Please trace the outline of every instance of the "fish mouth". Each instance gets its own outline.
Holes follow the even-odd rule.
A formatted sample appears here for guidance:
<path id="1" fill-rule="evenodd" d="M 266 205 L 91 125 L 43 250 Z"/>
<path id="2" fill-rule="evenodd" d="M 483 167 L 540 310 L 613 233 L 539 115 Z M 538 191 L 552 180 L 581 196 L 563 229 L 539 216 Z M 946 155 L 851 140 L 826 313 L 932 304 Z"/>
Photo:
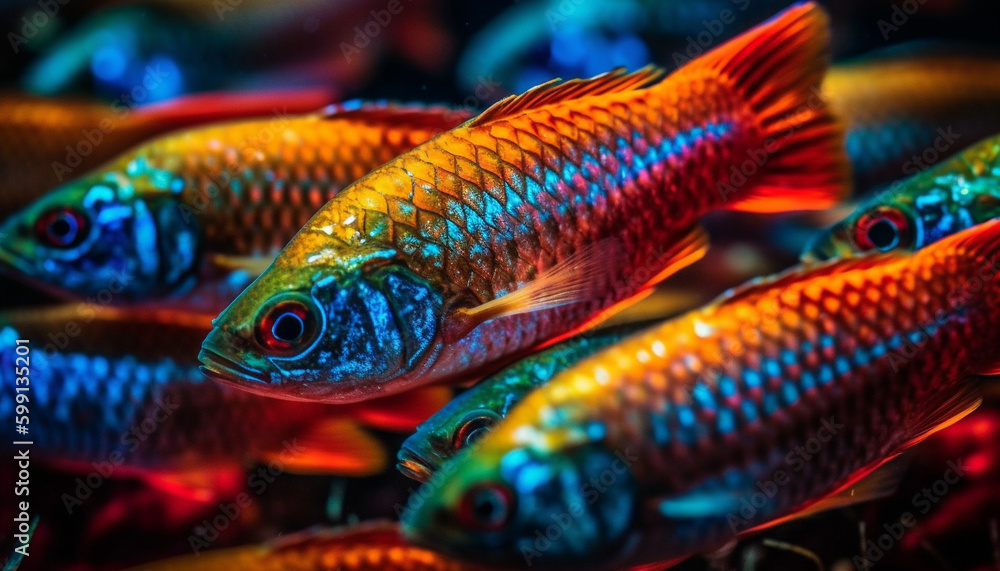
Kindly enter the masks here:
<path id="1" fill-rule="evenodd" d="M 201 362 L 200 371 L 211 379 L 226 384 L 240 386 L 244 383 L 269 385 L 264 372 L 246 366 L 229 359 L 211 348 L 203 346 L 197 358 Z"/>
<path id="2" fill-rule="evenodd" d="M 423 483 L 428 481 L 435 471 L 435 467 L 428 462 L 415 452 L 409 449 L 402 448 L 397 456 L 397 469 L 404 475 L 412 479 Z"/>

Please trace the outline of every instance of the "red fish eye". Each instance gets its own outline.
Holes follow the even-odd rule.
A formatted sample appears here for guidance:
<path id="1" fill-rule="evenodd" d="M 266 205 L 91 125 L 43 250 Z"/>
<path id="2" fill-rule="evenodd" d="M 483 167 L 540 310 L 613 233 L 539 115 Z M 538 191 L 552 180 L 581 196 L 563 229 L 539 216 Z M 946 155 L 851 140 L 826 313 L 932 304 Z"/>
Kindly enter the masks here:
<path id="1" fill-rule="evenodd" d="M 86 236 L 87 226 L 87 219 L 82 213 L 75 209 L 64 207 L 57 207 L 45 211 L 37 220 L 35 230 L 38 239 L 49 247 L 66 248 L 75 246 L 82 242 Z"/>
<path id="2" fill-rule="evenodd" d="M 899 247 L 909 247 L 912 243 L 913 236 L 912 229 L 906 215 L 897 209 L 889 207 L 880 207 L 860 215 L 855 225 L 853 239 L 858 248 L 864 251 L 875 250 L 886 251 Z"/>
<path id="3" fill-rule="evenodd" d="M 471 445 L 483 436 L 488 433 L 499 420 L 494 413 L 485 411 L 478 411 L 465 418 L 453 435 L 452 444 L 454 450 L 456 451 Z"/>
<path id="4" fill-rule="evenodd" d="M 491 483 L 483 483 L 470 488 L 463 496 L 460 502 L 458 513 L 459 524 L 477 531 L 497 531 L 505 525 L 513 514 L 513 495 L 507 487 L 499 484 Z"/>
<path id="5" fill-rule="evenodd" d="M 257 322 L 256 337 L 261 346 L 275 353 L 293 353 L 302 348 L 315 337 L 317 321 L 314 306 L 298 295 L 287 296 L 270 303 L 262 310 Z"/>

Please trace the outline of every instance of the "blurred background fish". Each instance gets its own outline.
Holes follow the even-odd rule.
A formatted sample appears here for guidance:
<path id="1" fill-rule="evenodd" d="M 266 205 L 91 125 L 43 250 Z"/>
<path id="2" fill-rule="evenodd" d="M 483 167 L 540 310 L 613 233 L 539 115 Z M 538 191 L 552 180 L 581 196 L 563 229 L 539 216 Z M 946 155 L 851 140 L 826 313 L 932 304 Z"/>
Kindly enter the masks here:
<path id="1" fill-rule="evenodd" d="M 310 114 L 289 115 L 286 107 L 274 108 L 270 117 L 204 126 L 160 137 L 127 151 L 98 169 L 61 185 L 12 216 L 1 227 L 0 259 L 9 269 L 65 298 L 91 298 L 115 283 L 115 303 L 170 299 L 188 308 L 219 312 L 264 268 L 301 226 L 342 188 L 384 162 L 468 118 L 467 112 L 441 107 L 353 101 Z"/>
<path id="2" fill-rule="evenodd" d="M 348 101 L 400 101 L 454 112 L 458 123 L 503 98 L 555 78 L 589 77 L 620 65 L 631 71 L 651 63 L 673 70 L 790 6 L 792 0 L 482 0 L 345 0 L 218 0 L 8 0 L 0 14 L 0 221 L 14 228 L 13 215 L 52 190 L 95 186 L 94 176 L 122 170 L 126 154 L 155 148 L 166 169 L 195 188 L 227 164 L 224 152 L 246 121 L 307 114 Z M 407 137 L 431 137 L 433 129 L 384 123 L 391 140 L 370 139 L 365 150 L 331 163 L 307 161 L 301 147 L 277 146 L 272 169 L 253 170 L 241 191 L 260 186 L 259 203 L 239 202 L 191 222 L 216 236 L 211 248 L 186 249 L 176 226 L 165 225 L 158 242 L 181 258 L 193 252 L 204 272 L 178 289 L 155 277 L 124 295 L 113 281 L 84 293 L 85 272 L 36 241 L 45 229 L 73 228 L 75 204 L 32 225 L 35 251 L 25 250 L 48 285 L 9 268 L 0 274 L 0 316 L 38 351 L 37 376 L 65 389 L 37 401 L 80 405 L 72 429 L 39 407 L 37 421 L 55 427 L 31 467 L 31 512 L 42 517 L 23 569 L 112 570 L 192 551 L 192 538 L 209 543 L 195 560 L 203 562 L 209 550 L 260 544 L 315 525 L 340 526 L 371 518 L 397 517 L 423 500 L 415 484 L 390 466 L 367 478 L 281 473 L 260 490 L 247 480 L 266 466 L 257 453 L 245 455 L 256 439 L 299 423 L 282 417 L 237 443 L 219 425 L 238 411 L 198 409 L 202 425 L 177 427 L 176 442 L 232 442 L 217 458 L 206 458 L 199 443 L 187 456 L 233 467 L 209 477 L 157 481 L 157 470 L 186 463 L 165 452 L 151 464 L 102 478 L 83 452 L 113 441 L 105 429 L 141 408 L 160 371 L 187 371 L 192 360 L 185 343 L 197 335 L 168 317 L 196 314 L 203 329 L 215 308 L 233 298 L 271 259 L 247 254 L 286 242 L 305 203 L 274 193 L 279 188 L 307 188 L 300 197 L 333 190 L 302 170 L 341 170 L 341 187 L 393 154 Z M 832 106 L 846 127 L 845 148 L 853 167 L 853 201 L 807 215 L 714 213 L 702 219 L 713 244 L 701 262 L 689 266 L 608 323 L 668 318 L 709 302 L 727 288 L 792 266 L 807 246 L 822 257 L 862 254 L 894 245 L 913 250 L 995 215 L 989 140 L 999 134 L 996 70 L 1000 54 L 992 3 L 985 0 L 849 0 L 821 2 L 830 13 L 832 67 L 817 95 Z M 913 449 L 897 494 L 775 527 L 710 556 L 681 563 L 682 570 L 731 569 L 897 569 L 928 571 L 1000 568 L 993 419 L 1000 404 L 990 396 L 978 412 Z M 543 380 L 558 360 L 543 352 L 502 371 L 482 371 L 492 382 L 454 402 L 409 439 L 405 448 L 432 468 L 453 451 L 457 432 L 473 442 L 497 424 L 481 413 L 503 400 L 512 406 L 525 386 L 516 383 L 507 394 L 489 391 L 504 379 Z M 398 449 L 417 421 L 409 412 L 432 413 L 427 402 L 341 413 L 347 423 L 387 455 Z M 52 309 L 53 300 L 89 298 L 99 306 L 89 322 L 72 306 Z M 391 563 L 440 565 L 451 562 L 415 549 Z M 373 130 L 339 129 L 334 121 L 315 147 Z M 215 394 L 197 370 L 189 380 L 170 377 L 196 394 Z M 333 552 L 378 558 L 404 547 L 346 550 L 334 540 Z M 109 250 L 70 248 L 82 263 L 101 265 Z M 908 511 L 917 521 L 899 540 L 887 532 Z M 15 463 L 1 464 L 0 488 L 15 488 Z M 949 461 L 964 466 L 965 476 L 942 489 Z M 42 461 L 53 443 L 76 464 Z M 107 387 L 129 385 L 139 395 L 108 399 Z M 106 239 L 113 251 L 136 250 L 135 240 Z M 18 502 L 0 501 L 1 521 L 12 521 Z M 14 543 L 9 526 L 0 526 L 0 553 Z M 90 494 L 68 514 L 63 495 Z M 219 403 L 243 399 L 219 391 Z M 147 194 L 137 193 L 129 204 L 150 201 Z M 3 236 L 0 249 L 12 247 L 14 238 Z M 214 502 L 191 490 L 211 491 Z"/>
<path id="3" fill-rule="evenodd" d="M 0 93 L 0 146 L 0 216 L 5 217 L 62 183 L 88 172 L 137 143 L 159 134 L 197 124 L 271 115 L 277 109 L 289 114 L 312 112 L 332 102 L 334 94 L 326 89 L 219 94 L 207 94 L 179 98 L 134 110 L 120 101 L 111 104 L 78 98 L 47 98 L 14 92 Z"/>

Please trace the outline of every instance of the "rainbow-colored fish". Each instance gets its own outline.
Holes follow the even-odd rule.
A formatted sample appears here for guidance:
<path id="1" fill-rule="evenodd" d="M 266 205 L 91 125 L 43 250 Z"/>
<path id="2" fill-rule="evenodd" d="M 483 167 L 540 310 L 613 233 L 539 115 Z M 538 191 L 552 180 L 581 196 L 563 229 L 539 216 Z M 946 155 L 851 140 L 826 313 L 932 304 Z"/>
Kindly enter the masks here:
<path id="1" fill-rule="evenodd" d="M 1000 216 L 1000 136 L 994 136 L 978 143 L 940 165 L 883 190 L 868 199 L 844 220 L 816 236 L 805 249 L 801 259 L 808 262 L 898 249 L 915 250 L 980 223 Z"/>
<path id="2" fill-rule="evenodd" d="M 167 102 L 138 108 L 120 99 L 110 104 L 70 98 L 47 98 L 17 93 L 0 93 L 0 216 L 7 216 L 59 185 L 89 172 L 133 146 L 156 135 L 205 123 L 264 117 L 274 114 L 276 109 L 291 114 L 309 113 L 329 103 L 334 95 L 327 90 L 283 90 L 243 93 L 214 93 L 186 96 Z"/>
<path id="3" fill-rule="evenodd" d="M 440 470 L 442 475 L 403 520 L 410 537 L 457 554 L 540 568 L 570 565 L 589 569 L 672 561 L 718 549 L 737 536 L 793 517 L 885 494 L 887 477 L 864 478 L 895 455 L 974 410 L 981 400 L 969 377 L 997 372 L 1000 359 L 994 349 L 1000 336 L 1000 221 L 991 221 L 915 252 L 878 254 L 797 270 L 742 287 L 711 305 L 636 335 L 573 366 L 527 396 L 498 426 Z"/>
<path id="4" fill-rule="evenodd" d="M 209 125 L 161 137 L 130 150 L 94 172 L 59 187 L 9 219 L 1 228 L 0 259 L 23 276 L 63 297 L 89 298 L 111 290 L 111 303 L 184 297 L 191 304 L 217 312 L 226 306 L 322 205 L 348 184 L 384 162 L 468 118 L 466 111 L 435 107 L 374 102 L 350 102 L 307 115 L 288 115 L 280 110 L 267 118 Z"/>
<path id="5" fill-rule="evenodd" d="M 843 192 L 847 176 L 841 133 L 821 103 L 807 104 L 826 67 L 827 17 L 815 4 L 802 4 L 701 57 L 664 79 L 662 70 L 616 71 L 588 80 L 548 83 L 498 103 L 476 118 L 392 160 L 341 192 L 308 221 L 272 265 L 220 315 L 200 354 L 207 375 L 248 390 L 282 398 L 346 402 L 399 392 L 420 384 L 468 379 L 540 346 L 567 336 L 649 291 L 649 286 L 701 256 L 706 243 L 696 221 L 711 210 L 776 211 L 827 207 Z"/>
<path id="6" fill-rule="evenodd" d="M 533 390 L 547 383 L 552 377 L 581 360 L 647 327 L 649 323 L 632 323 L 579 335 L 523 359 L 483 380 L 454 399 L 418 427 L 415 433 L 404 442 L 398 454 L 398 469 L 406 476 L 424 482 L 438 470 L 443 463 L 478 440 L 504 419 L 508 413 Z"/>
<path id="7" fill-rule="evenodd" d="M 387 462 L 384 447 L 364 427 L 408 431 L 447 402 L 449 390 L 434 387 L 406 397 L 342 407 L 271 400 L 211 382 L 200 373 L 195 356 L 209 324 L 209 317 L 177 312 L 145 312 L 80 305 L 69 305 L 42 310 L 22 310 L 0 314 L 0 387 L 0 420 L 15 425 L 17 387 L 29 387 L 30 419 L 26 440 L 32 440 L 31 459 L 71 471 L 101 471 L 104 477 L 137 477 L 170 490 L 210 494 L 218 476 L 243 470 L 249 463 L 276 461 L 288 472 L 370 475 L 380 472 Z M 25 354 L 14 350 L 21 344 L 29 349 Z"/>

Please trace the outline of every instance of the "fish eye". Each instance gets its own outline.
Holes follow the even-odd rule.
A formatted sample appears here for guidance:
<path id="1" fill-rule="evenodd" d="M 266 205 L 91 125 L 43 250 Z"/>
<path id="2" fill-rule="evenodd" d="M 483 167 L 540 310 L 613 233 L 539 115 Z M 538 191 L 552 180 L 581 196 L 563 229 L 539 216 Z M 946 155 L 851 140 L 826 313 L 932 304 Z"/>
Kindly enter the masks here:
<path id="1" fill-rule="evenodd" d="M 458 512 L 458 518 L 461 525 L 477 531 L 497 531 L 505 525 L 513 514 L 513 495 L 506 486 L 495 483 L 484 483 L 475 486 L 466 491 L 461 500 Z"/>
<path id="2" fill-rule="evenodd" d="M 491 411 L 476 411 L 463 419 L 458 428 L 454 433 L 452 441 L 453 450 L 457 451 L 471 445 L 489 432 L 497 423 L 500 419 L 496 414 Z"/>
<path id="3" fill-rule="evenodd" d="M 87 218 L 78 210 L 66 207 L 56 207 L 46 211 L 38 218 L 35 228 L 35 232 L 38 239 L 47 246 L 59 248 L 69 248 L 80 244 L 86 236 L 88 224 Z"/>
<path id="4" fill-rule="evenodd" d="M 294 354 L 315 339 L 318 329 L 318 319 L 316 306 L 306 297 L 299 294 L 283 294 L 272 299 L 261 310 L 257 319 L 256 336 L 258 343 L 269 351 L 280 354 Z"/>
<path id="5" fill-rule="evenodd" d="M 908 247 L 912 246 L 913 234 L 912 229 L 906 215 L 897 209 L 883 206 L 861 215 L 855 225 L 853 239 L 858 248 L 865 251 L 872 250 L 887 251 L 899 247 Z"/>

